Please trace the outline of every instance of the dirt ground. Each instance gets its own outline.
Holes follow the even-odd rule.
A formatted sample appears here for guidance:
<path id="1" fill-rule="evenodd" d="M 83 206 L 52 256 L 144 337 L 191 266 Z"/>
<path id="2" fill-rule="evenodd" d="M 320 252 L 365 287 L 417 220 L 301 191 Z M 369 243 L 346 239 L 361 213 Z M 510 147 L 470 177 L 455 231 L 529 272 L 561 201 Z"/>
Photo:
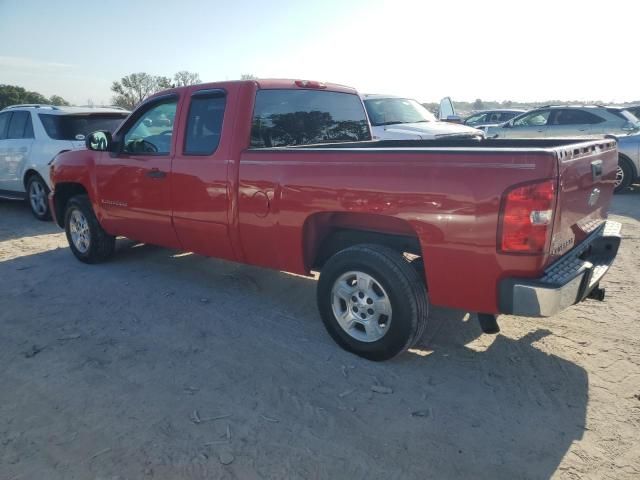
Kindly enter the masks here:
<path id="1" fill-rule="evenodd" d="M 340 350 L 325 332 L 315 306 L 315 280 L 200 257 L 119 240 L 117 256 L 105 265 L 87 266 L 73 259 L 63 234 L 54 225 L 35 221 L 24 204 L 0 202 L 0 480 L 294 478 L 321 479 L 640 479 L 640 329 L 638 299 L 640 288 L 640 188 L 615 198 L 611 216 L 624 223 L 624 239 L 617 261 L 604 282 L 608 299 L 603 303 L 588 301 L 548 320 L 501 317 L 501 335 L 482 335 L 474 318 L 463 312 L 433 308 L 430 326 L 418 349 L 390 362 L 371 363 Z"/>

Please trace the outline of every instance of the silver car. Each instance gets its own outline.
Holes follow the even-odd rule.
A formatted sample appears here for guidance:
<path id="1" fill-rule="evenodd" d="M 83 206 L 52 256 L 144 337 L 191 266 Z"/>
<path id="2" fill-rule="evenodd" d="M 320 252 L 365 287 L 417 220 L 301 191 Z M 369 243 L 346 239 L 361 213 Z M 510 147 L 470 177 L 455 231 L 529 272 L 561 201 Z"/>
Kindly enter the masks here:
<path id="1" fill-rule="evenodd" d="M 486 127 L 487 138 L 558 138 L 592 136 L 601 136 L 606 134 L 621 135 L 640 132 L 640 121 L 632 114 L 622 108 L 599 106 L 545 106 L 522 114 L 498 126 Z"/>
<path id="2" fill-rule="evenodd" d="M 616 180 L 616 193 L 628 188 L 633 183 L 640 180 L 640 134 L 629 135 L 614 137 L 618 140 L 619 162 Z"/>

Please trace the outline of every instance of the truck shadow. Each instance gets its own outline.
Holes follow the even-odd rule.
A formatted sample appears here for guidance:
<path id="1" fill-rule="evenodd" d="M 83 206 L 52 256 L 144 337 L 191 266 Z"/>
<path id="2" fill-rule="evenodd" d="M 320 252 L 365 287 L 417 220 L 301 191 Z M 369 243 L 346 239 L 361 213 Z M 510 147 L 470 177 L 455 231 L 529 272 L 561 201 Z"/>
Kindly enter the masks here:
<path id="1" fill-rule="evenodd" d="M 640 202 L 640 184 L 635 184 L 626 191 L 620 194 L 614 195 L 610 209 L 610 213 L 629 217 L 634 219 L 640 221 L 640 215 L 638 205 Z"/>
<path id="2" fill-rule="evenodd" d="M 379 478 L 392 471 L 404 478 L 435 478 L 548 479 L 553 475 L 574 441 L 584 434 L 589 385 L 586 371 L 572 362 L 544 351 L 544 338 L 552 333 L 535 327 L 523 337 L 513 333 L 506 318 L 502 325 L 504 333 L 477 343 L 481 333 L 476 320 L 464 312 L 433 308 L 429 330 L 416 349 L 390 362 L 371 363 L 340 350 L 325 333 L 315 307 L 315 280 L 171 251 L 119 239 L 117 257 L 101 266 L 88 266 L 75 261 L 67 248 L 0 262 L 0 303 L 7 306 L 0 315 L 0 331 L 7 333 L 0 350 L 19 352 L 26 338 L 56 345 L 40 356 L 56 355 L 55 366 L 66 370 L 53 387 L 42 374 L 31 377 L 17 365 L 10 376 L 27 390 L 33 383 L 87 424 L 97 417 L 118 426 L 104 437 L 105 445 L 115 445 L 138 428 L 105 405 L 99 411 L 75 410 L 78 399 L 131 397 L 129 416 L 151 423 L 159 420 L 150 414 L 172 419 L 173 438 L 161 438 L 178 455 L 190 430 L 183 432 L 184 414 L 166 392 L 182 391 L 185 380 L 199 387 L 200 402 L 224 405 L 247 416 L 259 405 L 268 405 L 268 414 L 291 426 L 316 454 L 312 461 L 336 478 L 345 467 L 354 479 L 367 472 Z M 265 451 L 248 452 L 258 464 L 263 456 L 273 455 L 269 433 L 257 421 L 243 424 L 244 432 Z M 20 422 L 20 398 L 5 390 L 0 399 L 14 408 L 14 425 Z M 58 411 L 22 412 L 30 418 L 41 416 L 43 424 L 59 415 Z M 57 341 L 61 331 L 80 333 L 73 346 Z M 371 385 L 377 382 L 393 388 L 392 395 L 372 394 Z M 349 457 L 357 457 L 369 465 L 364 472 L 349 463 Z M 307 417 L 310 405 L 323 411 L 326 421 L 317 416 Z M 50 285 L 51 291 L 34 292 L 34 285 Z M 20 270 L 25 265 L 37 265 L 37 280 L 32 270 Z M 44 318 L 41 313 L 43 304 L 52 312 Z M 64 428 L 54 420 L 51 428 Z"/>

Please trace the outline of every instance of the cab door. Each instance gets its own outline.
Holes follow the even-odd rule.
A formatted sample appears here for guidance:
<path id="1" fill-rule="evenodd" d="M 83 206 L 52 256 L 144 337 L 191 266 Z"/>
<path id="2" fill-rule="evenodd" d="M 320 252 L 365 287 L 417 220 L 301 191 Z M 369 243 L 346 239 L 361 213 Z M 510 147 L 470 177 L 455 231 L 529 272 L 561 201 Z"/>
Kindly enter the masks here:
<path id="1" fill-rule="evenodd" d="M 10 192 L 24 192 L 23 176 L 24 170 L 30 154 L 34 140 L 33 126 L 30 112 L 26 111 L 14 111 L 5 113 L 9 115 L 5 134 L 0 141 L 0 190 L 4 190 Z"/>
<path id="2" fill-rule="evenodd" d="M 172 161 L 171 178 L 171 202 L 173 222 L 177 235 L 184 250 L 191 251 L 204 255 L 230 259 L 236 258 L 231 245 L 229 231 L 228 212 L 230 207 L 228 170 L 231 163 L 229 149 L 233 133 L 231 113 L 226 111 L 227 99 L 227 91 L 219 88 L 213 89 L 194 87 L 189 90 L 189 97 L 184 100 L 185 104 L 177 144 L 177 152 Z"/>
<path id="3" fill-rule="evenodd" d="M 100 201 L 101 221 L 105 229 L 111 233 L 124 236 L 143 242 L 147 242 L 171 248 L 180 248 L 171 220 L 170 197 L 170 182 L 171 161 L 175 151 L 174 138 L 176 115 L 180 99 L 175 93 L 153 98 L 141 106 L 118 131 L 114 136 L 115 152 L 101 152 L 96 158 L 96 181 Z"/>

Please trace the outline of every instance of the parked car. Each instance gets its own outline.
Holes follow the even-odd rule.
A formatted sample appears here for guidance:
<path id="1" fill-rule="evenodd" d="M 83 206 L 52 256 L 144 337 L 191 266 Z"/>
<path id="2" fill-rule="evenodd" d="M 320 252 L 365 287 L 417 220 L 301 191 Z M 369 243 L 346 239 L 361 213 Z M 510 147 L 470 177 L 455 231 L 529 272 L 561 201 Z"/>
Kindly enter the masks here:
<path id="1" fill-rule="evenodd" d="M 390 140 L 423 139 L 435 139 L 447 137 L 480 138 L 485 135 L 482 131 L 466 126 L 440 121 L 422 105 L 415 100 L 401 97 L 396 97 L 387 95 L 365 94 L 363 98 L 372 129 L 374 139 Z"/>
<path id="2" fill-rule="evenodd" d="M 633 182 L 640 181 L 640 134 L 628 135 L 615 137 L 618 143 L 619 160 L 614 191 L 619 192 L 626 190 Z"/>
<path id="3" fill-rule="evenodd" d="M 47 198 L 50 189 L 49 166 L 58 153 L 85 147 L 85 136 L 97 129 L 113 131 L 130 112 L 116 108 L 64 107 L 48 105 L 16 105 L 0 110 L 0 197 L 7 199 L 27 199 L 35 217 L 42 220 L 51 218 Z"/>
<path id="4" fill-rule="evenodd" d="M 635 116 L 636 118 L 640 119 L 640 105 L 634 105 L 636 106 L 624 107 L 628 112 L 629 112 Z"/>
<path id="5" fill-rule="evenodd" d="M 535 138 L 539 137 L 554 138 L 563 138 L 583 136 L 594 137 L 610 134 L 624 135 L 640 131 L 640 121 L 634 116 L 623 108 L 596 106 L 546 106 L 526 112 L 498 126 L 486 127 L 486 133 L 488 138 Z"/>
<path id="6" fill-rule="evenodd" d="M 53 191 L 49 199 L 57 224 L 65 230 L 72 254 L 83 263 L 98 263 L 113 255 L 116 235 L 147 243 L 304 275 L 320 271 L 316 300 L 328 333 L 344 348 L 369 359 L 384 360 L 401 353 L 418 341 L 427 325 L 429 302 L 477 313 L 484 332 L 497 333 L 497 313 L 531 316 L 549 316 L 588 297 L 603 298 L 600 282 L 617 254 L 621 225 L 606 219 L 616 173 L 617 157 L 615 141 L 534 140 L 480 141 L 465 139 L 372 141 L 366 115 L 359 93 L 347 87 L 310 81 L 260 80 L 203 84 L 166 90 L 144 101 L 114 133 L 99 131 L 87 136 L 87 150 L 60 154 L 52 164 Z M 179 112 L 169 132 L 149 132 L 143 121 L 155 111 Z"/>
<path id="7" fill-rule="evenodd" d="M 464 120 L 463 124 L 476 128 L 491 126 L 495 126 L 504 123 L 525 112 L 525 110 L 519 109 L 499 109 L 495 110 L 487 110 L 475 112 Z"/>

